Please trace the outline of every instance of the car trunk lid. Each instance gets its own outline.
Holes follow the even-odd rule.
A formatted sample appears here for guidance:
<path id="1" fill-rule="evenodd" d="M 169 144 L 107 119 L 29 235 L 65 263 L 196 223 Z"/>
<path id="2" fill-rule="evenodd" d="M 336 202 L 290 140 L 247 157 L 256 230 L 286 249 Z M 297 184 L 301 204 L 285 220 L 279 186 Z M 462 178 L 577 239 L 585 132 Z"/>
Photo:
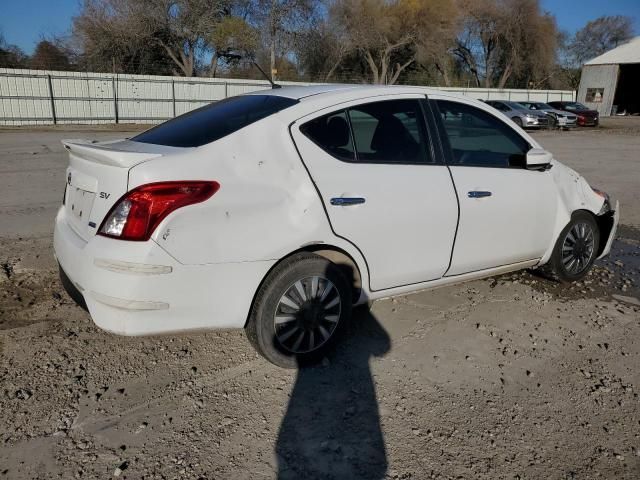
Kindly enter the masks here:
<path id="1" fill-rule="evenodd" d="M 129 170 L 136 165 L 181 149 L 123 140 L 103 142 L 95 142 L 84 140 L 62 140 L 63 145 L 69 152 L 70 161 L 66 174 L 65 211 L 68 224 L 78 235 L 86 241 L 96 233 L 103 219 L 115 202 L 127 192 Z"/>

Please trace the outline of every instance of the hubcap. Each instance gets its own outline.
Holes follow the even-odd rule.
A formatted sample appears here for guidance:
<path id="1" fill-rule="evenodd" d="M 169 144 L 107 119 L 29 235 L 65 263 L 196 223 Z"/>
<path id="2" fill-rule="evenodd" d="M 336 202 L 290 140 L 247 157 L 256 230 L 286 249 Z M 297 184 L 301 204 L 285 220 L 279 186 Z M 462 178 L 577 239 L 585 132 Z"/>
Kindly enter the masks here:
<path id="1" fill-rule="evenodd" d="M 329 340 L 337 327 L 341 312 L 341 300 L 337 288 L 326 278 L 319 276 L 312 276 L 297 281 L 286 290 L 279 300 L 274 317 L 274 325 L 276 337 L 281 346 L 295 354 L 310 352 L 317 349 Z"/>
<path id="2" fill-rule="evenodd" d="M 574 225 L 567 234 L 564 240 L 562 248 L 562 259 L 563 265 L 567 272 L 575 275 L 583 272 L 588 266 L 594 252 L 594 233 L 592 228 L 589 224 L 581 222 Z"/>

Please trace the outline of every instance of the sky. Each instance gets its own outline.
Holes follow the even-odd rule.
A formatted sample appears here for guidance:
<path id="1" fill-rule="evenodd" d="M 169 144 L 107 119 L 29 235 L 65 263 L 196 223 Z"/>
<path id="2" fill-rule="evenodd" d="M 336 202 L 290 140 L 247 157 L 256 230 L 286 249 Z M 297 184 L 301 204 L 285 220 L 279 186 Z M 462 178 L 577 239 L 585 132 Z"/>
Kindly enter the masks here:
<path id="1" fill-rule="evenodd" d="M 7 43 L 17 45 L 27 53 L 31 54 L 36 44 L 43 36 L 62 35 L 69 32 L 71 27 L 71 18 L 80 10 L 81 0 L 0 0 L 0 31 L 4 36 Z M 640 36 L 640 0 L 541 0 L 543 9 L 554 14 L 560 29 L 573 33 L 591 20 L 603 15 L 627 15 L 633 17 L 636 33 Z"/>

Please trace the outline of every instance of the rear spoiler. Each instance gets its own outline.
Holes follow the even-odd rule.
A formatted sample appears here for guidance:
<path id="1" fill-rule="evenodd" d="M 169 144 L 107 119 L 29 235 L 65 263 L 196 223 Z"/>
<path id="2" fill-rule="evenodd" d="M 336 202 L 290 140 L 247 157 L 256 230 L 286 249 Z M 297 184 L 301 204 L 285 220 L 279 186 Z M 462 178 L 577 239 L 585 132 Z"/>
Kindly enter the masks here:
<path id="1" fill-rule="evenodd" d="M 72 154 L 84 159 L 98 163 L 123 168 L 130 168 L 142 162 L 162 156 L 162 153 L 157 153 L 136 151 L 137 143 L 129 140 L 122 140 L 110 142 L 106 142 L 94 143 L 90 140 L 78 139 L 65 139 L 60 141 L 66 149 Z"/>

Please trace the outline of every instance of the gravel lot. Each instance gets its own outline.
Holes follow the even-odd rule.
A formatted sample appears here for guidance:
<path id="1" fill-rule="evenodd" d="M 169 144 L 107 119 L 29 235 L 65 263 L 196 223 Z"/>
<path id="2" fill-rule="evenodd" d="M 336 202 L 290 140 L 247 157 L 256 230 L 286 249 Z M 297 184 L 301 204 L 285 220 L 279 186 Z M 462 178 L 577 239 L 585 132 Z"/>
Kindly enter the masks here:
<path id="1" fill-rule="evenodd" d="M 155 338 L 121 338 L 94 328 L 86 313 L 74 305 L 59 285 L 51 248 L 52 221 L 62 195 L 67 158 L 59 142 L 60 138 L 86 137 L 104 139 L 131 135 L 126 131 L 57 128 L 0 130 L 0 421 L 0 478 L 93 478 L 378 479 L 389 478 L 542 479 L 640 478 L 640 190 L 640 123 L 637 118 L 607 120 L 601 129 L 535 133 L 537 138 L 562 161 L 584 174 L 591 183 L 613 194 L 622 204 L 622 224 L 611 257 L 598 265 L 585 281 L 565 288 L 533 273 L 525 272 L 377 302 L 370 313 L 359 311 L 343 345 L 320 366 L 295 372 L 279 370 L 257 357 L 240 330 Z"/>

